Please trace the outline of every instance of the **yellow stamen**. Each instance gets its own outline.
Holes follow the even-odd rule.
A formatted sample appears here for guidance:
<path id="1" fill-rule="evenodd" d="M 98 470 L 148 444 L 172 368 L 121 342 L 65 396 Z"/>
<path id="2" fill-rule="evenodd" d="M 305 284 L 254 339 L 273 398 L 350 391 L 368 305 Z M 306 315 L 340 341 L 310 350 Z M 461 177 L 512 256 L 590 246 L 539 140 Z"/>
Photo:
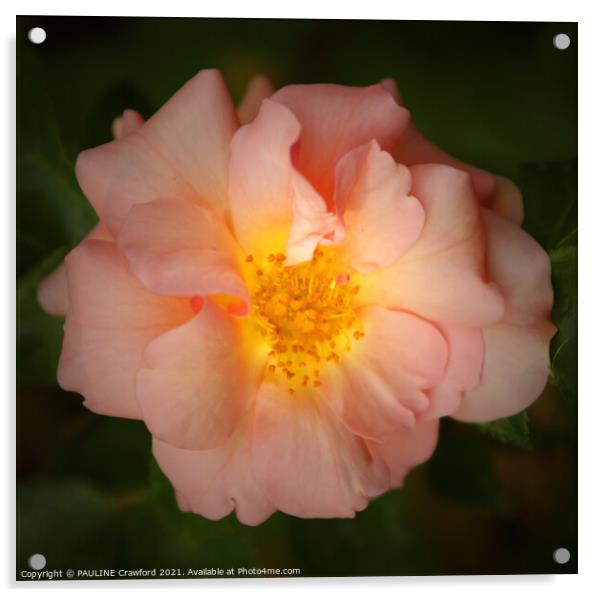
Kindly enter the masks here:
<path id="1" fill-rule="evenodd" d="M 309 386 L 309 372 L 313 375 L 313 387 L 319 387 L 322 366 L 334 366 L 341 361 L 341 356 L 350 350 L 352 341 L 361 339 L 364 335 L 361 322 L 355 313 L 354 298 L 359 292 L 359 286 L 350 283 L 350 275 L 338 268 L 333 248 L 321 248 L 315 251 L 312 259 L 294 266 L 285 266 L 286 256 L 282 254 L 269 254 L 266 258 L 257 260 L 251 255 L 247 256 L 246 261 L 253 264 L 249 280 L 251 291 L 252 313 L 260 336 L 268 345 L 268 371 L 285 384 L 291 396 L 297 389 Z M 316 363 L 308 372 L 307 367 L 310 357 Z"/>

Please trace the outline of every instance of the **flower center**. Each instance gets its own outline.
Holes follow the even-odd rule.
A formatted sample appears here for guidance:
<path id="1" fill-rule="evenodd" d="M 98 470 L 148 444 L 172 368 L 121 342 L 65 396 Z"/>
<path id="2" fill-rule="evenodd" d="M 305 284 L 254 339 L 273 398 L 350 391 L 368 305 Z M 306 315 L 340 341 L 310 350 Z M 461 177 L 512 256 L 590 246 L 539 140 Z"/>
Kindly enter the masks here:
<path id="1" fill-rule="evenodd" d="M 256 263 L 251 254 L 245 260 L 254 271 L 254 283 L 252 287 L 252 311 L 258 330 L 269 346 L 267 372 L 288 385 L 288 391 L 292 396 L 297 388 L 312 386 L 320 387 L 320 373 L 322 365 L 330 362 L 339 363 L 342 353 L 350 351 L 352 341 L 363 337 L 362 325 L 353 308 L 353 300 L 359 290 L 359 286 L 352 284 L 348 274 L 341 274 L 331 253 L 327 248 L 318 248 L 310 261 L 292 266 L 284 266 L 285 256 L 281 254 L 271 254 L 261 263 Z"/>

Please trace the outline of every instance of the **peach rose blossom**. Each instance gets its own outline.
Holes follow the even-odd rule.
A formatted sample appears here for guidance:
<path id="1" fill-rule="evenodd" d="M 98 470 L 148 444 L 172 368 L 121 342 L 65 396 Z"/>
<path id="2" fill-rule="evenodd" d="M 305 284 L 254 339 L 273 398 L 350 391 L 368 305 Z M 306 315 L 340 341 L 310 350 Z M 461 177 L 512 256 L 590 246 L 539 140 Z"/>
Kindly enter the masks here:
<path id="1" fill-rule="evenodd" d="M 87 408 L 101 414 L 142 419 L 153 435 L 153 454 L 175 488 L 180 507 L 216 520 L 234 511 L 243 524 L 258 525 L 277 510 L 301 517 L 352 517 L 374 497 L 402 484 L 407 471 L 428 459 L 436 446 L 439 418 L 450 415 L 462 421 L 486 421 L 515 414 L 530 405 L 542 391 L 548 376 L 552 297 L 549 260 L 543 249 L 520 228 L 523 199 L 511 182 L 460 163 L 432 145 L 415 128 L 391 80 L 364 88 L 322 84 L 287 86 L 274 93 L 265 77 L 253 80 L 236 114 L 219 71 L 205 70 L 196 75 L 147 122 L 130 110 L 114 122 L 115 141 L 80 153 L 76 166 L 77 179 L 101 221 L 39 288 L 39 301 L 49 313 L 66 314 L 65 337 L 57 377 L 62 388 L 83 394 Z"/>

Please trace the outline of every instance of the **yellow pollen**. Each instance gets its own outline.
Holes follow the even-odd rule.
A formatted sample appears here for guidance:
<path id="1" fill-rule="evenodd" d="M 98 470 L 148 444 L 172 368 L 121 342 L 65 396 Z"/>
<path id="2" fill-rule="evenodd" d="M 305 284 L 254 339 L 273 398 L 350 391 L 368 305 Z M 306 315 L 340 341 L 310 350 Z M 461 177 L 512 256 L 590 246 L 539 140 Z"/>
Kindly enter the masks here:
<path id="1" fill-rule="evenodd" d="M 285 384 L 291 396 L 297 389 L 309 386 L 311 372 L 314 387 L 320 387 L 321 367 L 339 363 L 343 354 L 351 349 L 352 341 L 361 339 L 364 335 L 362 325 L 354 310 L 354 299 L 360 289 L 358 285 L 350 284 L 350 275 L 338 267 L 332 248 L 320 248 L 315 251 L 311 260 L 292 266 L 285 265 L 286 256 L 280 253 L 270 254 L 265 258 L 257 260 L 250 254 L 245 261 L 253 264 L 249 273 L 253 315 L 259 335 L 268 346 L 268 360 L 267 371 Z M 314 366 L 308 371 L 308 360 L 310 365 L 313 358 Z"/>

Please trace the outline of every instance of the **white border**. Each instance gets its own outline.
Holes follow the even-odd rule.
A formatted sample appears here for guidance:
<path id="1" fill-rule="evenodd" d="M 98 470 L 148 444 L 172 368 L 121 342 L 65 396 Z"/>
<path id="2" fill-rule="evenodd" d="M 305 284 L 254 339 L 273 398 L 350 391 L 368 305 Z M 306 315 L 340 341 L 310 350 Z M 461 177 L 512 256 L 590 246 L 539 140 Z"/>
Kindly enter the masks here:
<path id="1" fill-rule="evenodd" d="M 320 595 L 343 591 L 348 595 L 364 595 L 366 591 L 398 595 L 406 591 L 422 595 L 442 591 L 447 597 L 481 595 L 485 590 L 490 597 L 512 593 L 565 597 L 569 592 L 580 595 L 595 594 L 600 589 L 599 570 L 602 495 L 600 479 L 600 429 L 602 425 L 602 391 L 598 377 L 602 332 L 599 318 L 602 304 L 600 224 L 602 220 L 602 195 L 600 180 L 600 113 L 602 105 L 600 77 L 594 74 L 600 67 L 600 11 L 592 7 L 593 2 L 574 0 L 567 2 L 508 0 L 493 3 L 463 0 L 432 2 L 423 0 L 413 3 L 400 0 L 373 0 L 363 3 L 304 0 L 300 2 L 237 1 L 213 3 L 172 0 L 167 3 L 146 3 L 142 5 L 126 0 L 106 0 L 95 4 L 55 0 L 50 3 L 39 1 L 24 1 L 5 5 L 1 21 L 3 31 L 2 116 L 4 134 L 1 165 L 4 192 L 2 226 L 3 258 L 0 262 L 2 312 L 5 318 L 0 358 L 0 377 L 5 383 L 5 394 L 2 398 L 3 489 L 0 496 L 3 517 L 0 559 L 2 584 L 28 594 L 41 588 L 43 583 L 14 585 L 14 390 L 15 286 L 14 282 L 15 176 L 14 139 L 14 64 L 15 14 L 111 15 L 244 17 L 465 20 L 579 21 L 579 173 L 580 225 L 579 348 L 580 369 L 579 464 L 579 576 L 453 577 L 309 579 L 184 582 L 166 581 L 161 583 L 133 582 L 44 583 L 45 588 L 73 591 L 111 590 L 117 594 L 141 590 L 152 593 L 179 588 L 207 593 L 240 592 L 253 595 L 289 593 L 305 595 L 309 591 Z"/>
<path id="2" fill-rule="evenodd" d="M 445 0 L 395 3 L 388 0 L 371 0 L 367 2 L 353 2 L 349 0 L 333 0 L 326 2 L 319 0 L 305 0 L 301 2 L 281 2 L 273 0 L 257 0 L 250 2 L 236 0 L 226 3 L 202 3 L 189 0 L 170 0 L 169 4 L 151 3 L 140 4 L 132 1 L 109 0 L 95 3 L 84 3 L 73 0 L 55 0 L 51 3 L 41 0 L 15 2 L 16 14 L 123 16 L 236 17 L 364 19 L 457 20 L 577 21 L 583 9 L 581 1 L 565 2 L 549 0 L 544 4 L 535 1 L 521 0 L 506 0 L 492 7 L 483 2 L 464 0 L 449 2 Z"/>

